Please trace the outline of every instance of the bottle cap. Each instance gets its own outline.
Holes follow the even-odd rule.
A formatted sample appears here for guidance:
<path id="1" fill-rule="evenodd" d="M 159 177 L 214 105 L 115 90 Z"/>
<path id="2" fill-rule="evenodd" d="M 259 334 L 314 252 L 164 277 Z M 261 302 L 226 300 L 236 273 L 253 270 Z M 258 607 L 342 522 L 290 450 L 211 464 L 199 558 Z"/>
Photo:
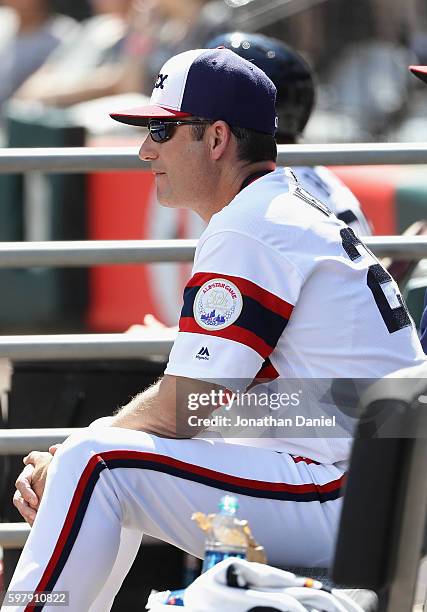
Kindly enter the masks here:
<path id="1" fill-rule="evenodd" d="M 221 513 L 225 514 L 234 515 L 238 508 L 238 501 L 236 497 L 231 495 L 224 495 L 221 499 L 219 506 Z"/>

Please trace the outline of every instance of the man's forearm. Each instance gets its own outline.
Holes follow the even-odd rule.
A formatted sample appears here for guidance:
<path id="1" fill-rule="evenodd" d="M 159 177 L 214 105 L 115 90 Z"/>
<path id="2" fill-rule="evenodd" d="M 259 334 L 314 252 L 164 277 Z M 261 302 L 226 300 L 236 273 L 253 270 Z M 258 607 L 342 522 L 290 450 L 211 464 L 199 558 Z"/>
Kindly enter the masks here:
<path id="1" fill-rule="evenodd" d="M 171 436 L 175 428 L 174 423 L 170 423 L 170 413 L 166 414 L 159 405 L 160 386 L 163 380 L 161 379 L 141 393 L 136 396 L 127 404 L 120 409 L 112 419 L 111 426 L 133 429 L 164 436 Z"/>
<path id="2" fill-rule="evenodd" d="M 132 399 L 128 404 L 121 408 L 111 420 L 110 426 L 133 429 L 160 436 L 172 438 L 191 438 L 204 428 L 191 426 L 188 419 L 189 414 L 186 399 L 190 391 L 202 393 L 206 388 L 205 382 L 165 375 L 156 383 Z M 199 410 L 199 416 L 208 416 L 212 411 L 212 407 L 208 406 Z M 208 385 L 209 390 L 213 385 Z"/>

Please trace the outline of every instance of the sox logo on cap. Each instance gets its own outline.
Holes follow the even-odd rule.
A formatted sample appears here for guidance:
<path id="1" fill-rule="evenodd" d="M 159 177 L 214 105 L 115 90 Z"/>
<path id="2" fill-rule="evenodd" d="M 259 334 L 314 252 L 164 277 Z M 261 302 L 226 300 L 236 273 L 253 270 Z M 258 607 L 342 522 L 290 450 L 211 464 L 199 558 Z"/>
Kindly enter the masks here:
<path id="1" fill-rule="evenodd" d="M 159 88 L 163 89 L 164 87 L 164 82 L 168 77 L 168 75 L 165 75 L 159 74 L 155 83 L 154 88 Z"/>

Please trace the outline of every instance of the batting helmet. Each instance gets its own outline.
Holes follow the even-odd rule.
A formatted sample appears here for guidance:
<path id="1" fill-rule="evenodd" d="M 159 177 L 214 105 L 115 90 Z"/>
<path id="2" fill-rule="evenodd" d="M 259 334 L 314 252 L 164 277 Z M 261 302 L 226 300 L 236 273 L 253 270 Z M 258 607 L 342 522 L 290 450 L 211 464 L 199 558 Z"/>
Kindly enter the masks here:
<path id="1" fill-rule="evenodd" d="M 252 62 L 264 71 L 277 87 L 276 110 L 279 121 L 278 129 L 276 135 L 280 139 L 294 140 L 302 133 L 311 114 L 314 105 L 315 91 L 313 76 L 311 68 L 301 55 L 279 40 L 258 34 L 237 32 L 232 32 L 218 35 L 206 44 L 207 49 L 222 46 L 235 52 L 242 57 Z"/>

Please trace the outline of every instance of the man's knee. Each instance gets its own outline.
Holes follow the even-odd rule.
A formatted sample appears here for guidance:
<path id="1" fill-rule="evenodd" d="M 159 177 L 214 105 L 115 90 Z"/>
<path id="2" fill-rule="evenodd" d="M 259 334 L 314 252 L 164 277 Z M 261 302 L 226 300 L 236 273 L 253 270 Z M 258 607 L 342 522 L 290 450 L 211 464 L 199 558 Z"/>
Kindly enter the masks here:
<path id="1" fill-rule="evenodd" d="M 86 428 L 82 429 L 82 430 L 72 434 L 59 446 L 54 456 L 52 463 L 55 467 L 55 471 L 59 470 L 61 471 L 66 470 L 67 471 L 77 466 L 80 472 L 84 467 L 89 462 L 90 458 L 96 454 L 97 441 L 93 431 Z"/>
<path id="2" fill-rule="evenodd" d="M 153 451 L 155 446 L 152 436 L 143 432 L 114 427 L 110 427 L 108 419 L 104 424 L 99 420 L 90 426 L 82 429 L 67 438 L 58 450 L 59 456 L 68 453 L 77 454 L 77 456 L 84 456 L 89 458 L 93 455 L 109 451 L 126 449 L 149 450 Z"/>

